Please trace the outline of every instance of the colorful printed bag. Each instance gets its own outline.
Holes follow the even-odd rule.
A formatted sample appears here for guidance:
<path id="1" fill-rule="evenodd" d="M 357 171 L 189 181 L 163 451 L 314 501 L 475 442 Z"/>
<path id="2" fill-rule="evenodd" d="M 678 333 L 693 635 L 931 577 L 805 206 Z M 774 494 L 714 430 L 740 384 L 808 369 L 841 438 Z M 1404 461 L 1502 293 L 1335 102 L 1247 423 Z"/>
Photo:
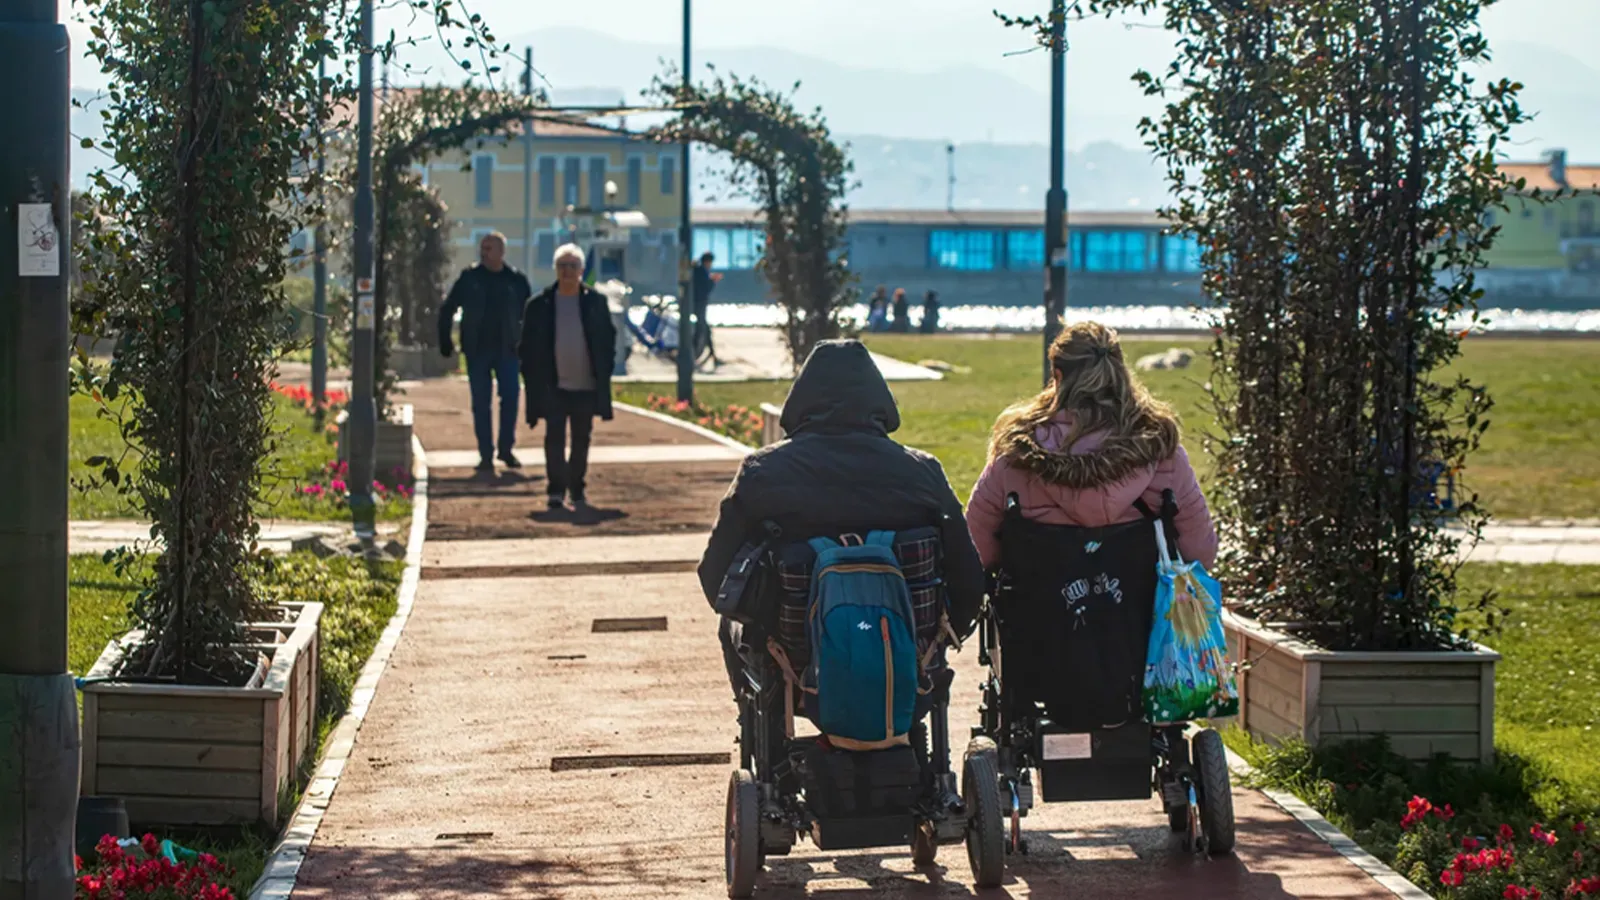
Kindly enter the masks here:
<path id="1" fill-rule="evenodd" d="M 1234 672 L 1227 660 L 1221 612 L 1221 585 L 1197 562 L 1186 562 L 1169 554 L 1164 534 L 1158 521 L 1155 532 L 1160 555 L 1153 625 L 1149 640 L 1142 701 L 1147 720 L 1153 724 L 1237 715 L 1239 699 Z"/>

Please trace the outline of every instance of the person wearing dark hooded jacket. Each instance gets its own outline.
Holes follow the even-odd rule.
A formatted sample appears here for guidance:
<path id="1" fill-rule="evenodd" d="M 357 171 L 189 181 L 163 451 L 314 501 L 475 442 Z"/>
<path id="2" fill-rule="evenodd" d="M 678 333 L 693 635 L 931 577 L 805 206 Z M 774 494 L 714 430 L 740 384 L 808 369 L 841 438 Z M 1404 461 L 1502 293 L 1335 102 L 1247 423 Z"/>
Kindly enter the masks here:
<path id="1" fill-rule="evenodd" d="M 776 524 L 787 540 L 801 541 L 871 528 L 899 530 L 938 524 L 940 532 L 949 621 L 955 633 L 964 637 L 973 628 L 985 588 L 985 575 L 962 513 L 962 506 L 935 457 L 896 443 L 889 437 L 901 424 L 895 400 L 864 344 L 852 341 L 824 341 L 816 346 L 797 377 L 782 409 L 781 424 L 788 438 L 747 456 L 724 499 L 698 571 L 707 600 L 714 600 L 728 570 L 744 543 L 761 541 L 764 521 Z M 724 619 L 719 630 L 731 684 L 737 694 L 743 668 L 736 650 L 744 636 L 738 623 Z"/>

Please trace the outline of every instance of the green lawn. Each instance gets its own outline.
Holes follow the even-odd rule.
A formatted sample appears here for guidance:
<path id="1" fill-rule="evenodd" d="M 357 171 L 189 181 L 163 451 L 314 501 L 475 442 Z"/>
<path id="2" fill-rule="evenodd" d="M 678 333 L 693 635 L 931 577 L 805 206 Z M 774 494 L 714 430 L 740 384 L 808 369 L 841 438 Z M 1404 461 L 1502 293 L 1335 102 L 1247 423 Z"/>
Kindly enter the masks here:
<path id="1" fill-rule="evenodd" d="M 397 590 L 404 567 L 401 562 L 376 562 L 347 558 L 319 559 L 307 552 L 275 558 L 255 576 L 265 598 L 274 602 L 313 600 L 325 604 L 321 625 L 319 716 L 319 743 L 348 706 L 355 682 L 398 604 Z M 139 588 L 132 577 L 121 576 L 98 556 L 78 555 L 69 558 L 69 665 L 74 675 L 86 674 L 110 640 L 131 627 L 126 608 Z M 157 836 L 215 854 L 236 871 L 230 882 L 236 897 L 244 897 L 262 869 L 276 829 L 260 828 L 165 832 Z"/>
<path id="2" fill-rule="evenodd" d="M 1465 486 L 1480 493 L 1498 518 L 1593 516 L 1600 507 L 1600 454 L 1589 452 L 1595 422 L 1600 421 L 1600 344 L 1591 341 L 1477 340 L 1469 343 L 1460 370 L 1487 386 L 1496 403 L 1485 445 L 1468 463 Z M 989 430 L 1001 408 L 1039 389 L 1041 351 L 1037 336 L 995 336 L 872 336 L 867 341 L 875 351 L 912 362 L 935 358 L 972 371 L 951 374 L 943 381 L 892 384 L 904 423 L 897 438 L 939 456 L 959 494 L 966 496 L 982 467 Z M 1186 443 L 1204 480 L 1212 465 L 1200 447 L 1199 432 L 1215 428 L 1203 388 L 1209 369 L 1205 342 L 1156 342 L 1131 340 L 1123 348 L 1128 359 L 1182 345 L 1197 352 L 1196 364 L 1188 370 L 1140 373 L 1150 390 L 1176 408 L 1185 422 Z M 696 400 L 705 405 L 781 403 L 787 391 L 787 382 L 697 385 Z M 627 385 L 618 398 L 638 403 L 651 393 L 672 394 L 672 385 Z"/>
<path id="3" fill-rule="evenodd" d="M 331 478 L 325 467 L 338 456 L 334 433 L 316 431 L 311 417 L 291 400 L 280 396 L 274 398 L 274 428 L 276 435 L 271 448 L 271 460 L 260 490 L 261 517 L 318 521 L 339 521 L 349 517 L 348 508 L 328 492 L 314 499 L 299 490 L 309 484 L 329 485 Z M 85 462 L 96 455 L 125 460 L 122 468 L 130 470 L 136 457 L 128 453 L 116 423 L 90 396 L 75 394 L 70 398 L 69 469 L 69 516 L 73 519 L 110 519 L 138 517 L 125 498 L 109 487 L 84 485 L 86 478 L 96 473 Z M 410 502 L 402 498 L 380 501 L 379 518 L 392 520 L 410 516 Z"/>

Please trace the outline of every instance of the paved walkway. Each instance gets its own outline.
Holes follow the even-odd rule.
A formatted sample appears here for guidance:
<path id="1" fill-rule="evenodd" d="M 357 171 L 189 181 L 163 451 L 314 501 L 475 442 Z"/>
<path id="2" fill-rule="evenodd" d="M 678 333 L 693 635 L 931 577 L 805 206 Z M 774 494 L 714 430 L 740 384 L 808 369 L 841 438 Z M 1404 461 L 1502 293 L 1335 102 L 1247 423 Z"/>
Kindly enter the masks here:
<path id="1" fill-rule="evenodd" d="M 619 461 L 595 462 L 590 492 L 593 502 L 616 513 L 605 517 L 548 516 L 538 509 L 543 477 L 533 468 L 486 477 L 432 463 L 473 445 L 469 420 L 451 413 L 466 404 L 465 386 L 450 382 L 416 393 L 419 435 L 431 454 L 430 529 L 421 587 L 406 631 L 390 662 L 300 876 L 295 898 L 709 898 L 722 896 L 722 816 L 737 727 L 709 611 L 692 571 L 735 458 L 689 463 L 649 456 L 641 447 L 690 447 L 711 457 L 710 442 L 682 429 L 622 411 L 595 436 Z M 1028 821 L 1034 853 L 1012 859 L 1008 883 L 986 897 L 1127 897 L 1162 894 L 1212 898 L 1389 897 L 1380 886 L 1256 791 L 1235 791 L 1240 851 L 1231 857 L 1202 863 L 1179 851 L 1155 802 L 1041 806 Z M 936 866 L 915 871 L 906 848 L 826 855 L 803 843 L 790 858 L 772 859 L 757 896 L 790 898 L 825 893 L 848 897 L 973 896 L 963 847 L 943 847 Z M 975 653 L 961 655 L 951 733 L 966 735 L 977 708 Z M 690 754 L 699 764 L 640 767 L 617 755 Z M 661 619 L 665 630 L 616 630 L 601 619 Z"/>

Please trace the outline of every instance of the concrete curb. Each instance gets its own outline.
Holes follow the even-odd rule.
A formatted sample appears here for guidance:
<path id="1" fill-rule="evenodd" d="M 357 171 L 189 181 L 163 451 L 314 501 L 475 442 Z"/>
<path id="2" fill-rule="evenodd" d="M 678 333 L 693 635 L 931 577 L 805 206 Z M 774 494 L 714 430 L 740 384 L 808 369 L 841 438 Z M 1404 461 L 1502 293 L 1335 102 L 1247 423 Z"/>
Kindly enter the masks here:
<path id="1" fill-rule="evenodd" d="M 725 436 L 709 430 L 680 418 L 619 402 L 614 402 L 615 408 L 682 428 L 708 440 L 740 451 L 747 456 L 756 449 Z"/>
<path id="2" fill-rule="evenodd" d="M 1432 900 L 1432 896 L 1411 882 L 1361 847 L 1307 804 L 1292 794 L 1261 788 L 1252 788 L 1265 796 L 1330 846 L 1343 857 L 1367 874 L 1382 887 L 1401 900 Z M 1254 768 L 1231 749 L 1225 749 L 1230 769 L 1237 778 L 1246 779 L 1254 775 Z"/>
<path id="3" fill-rule="evenodd" d="M 428 511 L 428 467 L 422 443 L 413 435 L 415 493 L 413 499 L 413 512 L 403 575 L 398 591 L 398 608 L 387 625 L 355 685 L 349 709 L 333 729 L 322 758 L 282 837 L 269 855 L 262 874 L 248 895 L 249 900 L 287 900 L 295 889 L 298 873 L 333 795 L 380 680 L 392 656 L 411 613 L 420 582 Z"/>

